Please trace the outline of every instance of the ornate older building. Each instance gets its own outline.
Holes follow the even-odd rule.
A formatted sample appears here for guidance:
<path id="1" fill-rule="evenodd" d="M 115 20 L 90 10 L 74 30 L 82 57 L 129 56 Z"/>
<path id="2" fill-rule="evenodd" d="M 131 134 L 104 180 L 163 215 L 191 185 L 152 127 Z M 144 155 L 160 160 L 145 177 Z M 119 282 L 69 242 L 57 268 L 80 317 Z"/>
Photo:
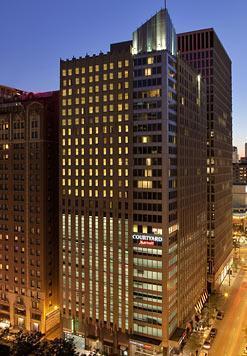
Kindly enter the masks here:
<path id="1" fill-rule="evenodd" d="M 58 276 L 58 92 L 27 94 L 20 91 L 15 91 L 7 95 L 0 103 L 0 319 L 8 325 L 18 326 L 31 330 L 39 330 L 46 333 L 59 323 Z"/>

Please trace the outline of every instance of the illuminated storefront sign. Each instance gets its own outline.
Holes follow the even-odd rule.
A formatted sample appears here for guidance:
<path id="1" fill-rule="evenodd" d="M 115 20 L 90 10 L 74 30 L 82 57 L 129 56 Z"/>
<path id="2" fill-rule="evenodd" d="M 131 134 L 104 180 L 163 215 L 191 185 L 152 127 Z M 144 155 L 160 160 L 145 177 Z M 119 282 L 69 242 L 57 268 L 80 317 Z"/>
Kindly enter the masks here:
<path id="1" fill-rule="evenodd" d="M 162 245 L 163 238 L 162 237 L 162 236 L 153 235 L 139 234 L 134 234 L 132 235 L 133 241 L 134 243 L 143 246 L 153 246 Z"/>

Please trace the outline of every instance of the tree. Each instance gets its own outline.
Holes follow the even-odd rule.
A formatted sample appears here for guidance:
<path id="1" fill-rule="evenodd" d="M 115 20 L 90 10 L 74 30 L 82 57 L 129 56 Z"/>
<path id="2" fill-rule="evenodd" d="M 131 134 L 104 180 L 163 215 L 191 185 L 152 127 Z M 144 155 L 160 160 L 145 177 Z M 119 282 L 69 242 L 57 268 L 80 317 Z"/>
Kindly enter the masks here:
<path id="1" fill-rule="evenodd" d="M 72 339 L 67 339 L 65 340 L 61 338 L 59 339 L 55 339 L 50 341 L 44 340 L 40 342 L 39 346 L 32 355 L 39 356 L 76 356 L 80 355 L 76 352 L 76 349 Z"/>
<path id="2" fill-rule="evenodd" d="M 191 334 L 186 344 L 186 348 L 191 352 L 196 352 L 196 350 L 200 349 L 201 345 L 202 345 L 203 339 L 203 338 L 201 334 L 192 333 L 194 334 Z"/>
<path id="3" fill-rule="evenodd" d="M 11 354 L 16 356 L 31 355 L 38 349 L 40 341 L 43 336 L 44 335 L 40 332 L 26 332 L 20 331 L 13 342 L 11 349 Z"/>

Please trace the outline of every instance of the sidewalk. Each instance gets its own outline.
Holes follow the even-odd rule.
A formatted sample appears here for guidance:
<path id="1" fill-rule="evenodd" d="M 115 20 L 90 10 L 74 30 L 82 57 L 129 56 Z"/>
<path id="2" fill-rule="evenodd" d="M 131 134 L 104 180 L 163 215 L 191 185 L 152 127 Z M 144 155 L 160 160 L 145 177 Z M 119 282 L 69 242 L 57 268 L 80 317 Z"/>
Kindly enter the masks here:
<path id="1" fill-rule="evenodd" d="M 232 275 L 227 275 L 216 293 L 211 295 L 208 300 L 207 304 L 204 306 L 202 314 L 203 318 L 206 322 L 210 324 L 210 328 L 209 328 L 201 333 L 193 332 L 187 342 L 183 350 L 183 356 L 187 356 L 196 355 L 196 350 L 198 350 L 198 356 L 204 356 L 209 354 L 209 350 L 203 349 L 203 345 L 205 341 L 208 337 L 210 333 L 211 328 L 215 327 L 217 310 L 213 313 L 214 309 L 216 309 L 224 312 L 226 309 L 229 297 L 231 294 L 235 280 L 238 275 L 240 271 L 240 267 L 238 264 L 238 268 L 232 267 Z"/>

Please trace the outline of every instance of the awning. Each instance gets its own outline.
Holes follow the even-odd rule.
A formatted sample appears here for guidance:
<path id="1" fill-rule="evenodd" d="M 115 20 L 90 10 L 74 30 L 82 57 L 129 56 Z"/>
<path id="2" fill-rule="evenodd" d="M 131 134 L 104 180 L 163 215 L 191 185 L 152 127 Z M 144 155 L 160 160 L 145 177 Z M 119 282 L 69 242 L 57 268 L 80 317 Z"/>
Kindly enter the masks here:
<path id="1" fill-rule="evenodd" d="M 194 307 L 197 313 L 201 313 L 202 308 L 203 310 L 203 305 L 204 305 L 208 297 L 208 294 L 206 290 L 201 296 L 197 303 L 196 303 L 195 307 Z"/>

